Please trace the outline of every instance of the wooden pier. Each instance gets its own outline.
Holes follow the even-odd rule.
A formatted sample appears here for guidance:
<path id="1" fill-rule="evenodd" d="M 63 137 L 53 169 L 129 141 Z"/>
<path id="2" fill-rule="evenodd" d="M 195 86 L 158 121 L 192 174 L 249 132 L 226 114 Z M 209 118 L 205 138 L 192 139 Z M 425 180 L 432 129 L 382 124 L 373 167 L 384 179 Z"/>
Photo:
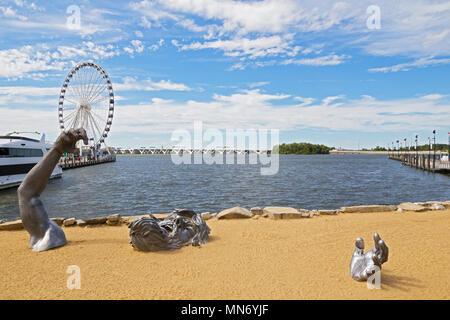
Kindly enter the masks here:
<path id="1" fill-rule="evenodd" d="M 97 160 L 90 157 L 85 156 L 81 157 L 65 157 L 61 158 L 59 164 L 63 170 L 65 170 L 83 167 L 88 166 L 96 165 L 110 162 L 114 162 L 116 161 L 116 157 L 115 153 L 110 155 L 104 156 Z"/>
<path id="2" fill-rule="evenodd" d="M 423 153 L 419 154 L 412 153 L 394 154 L 389 154 L 389 159 L 400 161 L 405 165 L 419 169 L 424 170 L 435 173 L 443 173 L 450 174 L 450 161 L 441 160 L 441 156 L 440 154 L 433 157 L 433 154 L 427 154 Z"/>

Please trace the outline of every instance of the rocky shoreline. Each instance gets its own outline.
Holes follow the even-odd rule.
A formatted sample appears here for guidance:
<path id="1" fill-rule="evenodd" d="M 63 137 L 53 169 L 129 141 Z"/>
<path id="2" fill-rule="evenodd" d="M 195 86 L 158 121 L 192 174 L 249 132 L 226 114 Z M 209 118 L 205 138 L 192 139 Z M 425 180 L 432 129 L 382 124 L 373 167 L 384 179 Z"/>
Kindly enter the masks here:
<path id="1" fill-rule="evenodd" d="M 382 212 L 394 211 L 399 212 L 419 212 L 435 210 L 444 210 L 450 208 L 450 200 L 448 201 L 408 202 L 395 205 L 371 205 L 347 206 L 334 210 L 316 210 L 298 209 L 290 207 L 275 207 L 271 206 L 263 208 L 255 207 L 249 210 L 241 207 L 235 207 L 223 210 L 215 213 L 205 212 L 201 213 L 203 220 L 244 219 L 266 219 L 279 220 L 309 218 L 324 216 L 332 216 L 344 213 L 359 213 Z M 123 224 L 127 225 L 137 218 L 148 216 L 148 214 L 135 216 L 121 216 L 119 213 L 114 215 L 82 219 L 77 219 L 74 217 L 64 217 L 50 218 L 60 226 L 67 228 L 76 226 L 83 227 L 89 227 L 105 225 L 112 226 L 119 226 Z M 11 231 L 24 229 L 21 219 L 18 220 L 0 223 L 0 231 Z M 152 214 L 159 219 L 164 219 L 169 213 L 162 214 Z"/>

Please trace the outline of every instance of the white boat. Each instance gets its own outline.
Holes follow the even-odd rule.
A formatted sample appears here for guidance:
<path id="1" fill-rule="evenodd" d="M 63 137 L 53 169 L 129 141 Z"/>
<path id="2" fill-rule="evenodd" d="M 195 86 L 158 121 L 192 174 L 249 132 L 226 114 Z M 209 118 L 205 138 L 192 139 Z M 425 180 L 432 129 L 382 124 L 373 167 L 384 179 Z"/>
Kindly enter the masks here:
<path id="1" fill-rule="evenodd" d="M 0 136 L 0 190 L 3 189 L 19 186 L 27 174 L 42 158 L 51 147 L 51 144 L 45 143 L 45 134 L 42 134 L 40 140 L 12 134 Z M 57 164 L 51 175 L 50 179 L 58 178 L 62 177 L 62 168 Z"/>

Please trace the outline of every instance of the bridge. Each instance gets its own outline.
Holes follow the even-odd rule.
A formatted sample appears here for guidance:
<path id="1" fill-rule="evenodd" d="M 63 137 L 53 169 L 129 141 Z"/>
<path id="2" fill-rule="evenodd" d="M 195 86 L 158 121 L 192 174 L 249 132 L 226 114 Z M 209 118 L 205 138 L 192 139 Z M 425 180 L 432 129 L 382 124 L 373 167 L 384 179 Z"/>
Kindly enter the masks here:
<path id="1" fill-rule="evenodd" d="M 123 155 L 127 154 L 134 155 L 167 155 L 176 154 L 180 155 L 185 154 L 243 154 L 241 155 L 250 154 L 271 154 L 271 150 L 262 150 L 242 149 L 230 148 L 222 147 L 224 148 L 204 149 L 180 148 L 176 147 L 168 148 L 160 147 L 162 148 L 152 147 L 130 148 L 111 147 L 111 149 L 114 153 Z"/>

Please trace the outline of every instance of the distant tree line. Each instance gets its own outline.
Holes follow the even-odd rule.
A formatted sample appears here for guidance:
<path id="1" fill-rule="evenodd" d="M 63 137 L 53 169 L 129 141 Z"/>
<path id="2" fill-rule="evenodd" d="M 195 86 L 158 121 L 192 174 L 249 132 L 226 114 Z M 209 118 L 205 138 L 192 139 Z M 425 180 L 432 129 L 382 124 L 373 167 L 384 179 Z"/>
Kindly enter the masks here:
<path id="1" fill-rule="evenodd" d="M 278 145 L 274 147 L 274 153 L 278 149 L 278 154 L 329 154 L 330 150 L 334 149 L 333 147 L 329 147 L 321 144 L 313 144 L 304 142 L 302 143 L 298 143 L 284 144 Z"/>
<path id="2" fill-rule="evenodd" d="M 417 148 L 418 151 L 428 151 L 430 146 L 430 150 L 434 150 L 434 148 L 433 144 L 430 145 L 426 144 L 424 145 L 419 145 Z M 448 151 L 449 146 L 446 144 L 436 144 L 435 149 L 436 147 L 436 151 Z M 373 151 L 380 151 L 397 150 L 396 146 L 395 145 L 393 150 L 392 147 L 388 149 L 384 147 L 376 146 L 377 147 L 370 149 Z M 408 148 L 403 146 L 404 147 L 399 148 L 399 150 L 404 151 L 408 151 L 408 150 L 412 151 L 416 151 L 416 149 L 415 145 L 413 145 Z"/>

